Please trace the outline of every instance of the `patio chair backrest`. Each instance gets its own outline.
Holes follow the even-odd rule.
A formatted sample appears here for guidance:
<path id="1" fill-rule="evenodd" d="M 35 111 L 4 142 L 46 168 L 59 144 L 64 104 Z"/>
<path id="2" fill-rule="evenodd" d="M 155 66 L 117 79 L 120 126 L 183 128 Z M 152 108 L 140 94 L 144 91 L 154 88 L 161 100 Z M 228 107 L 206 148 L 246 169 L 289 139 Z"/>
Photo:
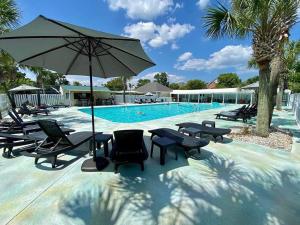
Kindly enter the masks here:
<path id="1" fill-rule="evenodd" d="M 121 152 L 134 152 L 141 151 L 141 148 L 142 150 L 144 140 L 143 139 L 143 130 L 118 130 L 120 131 L 115 131 L 114 133 L 116 145 L 118 146 L 118 151 Z"/>
<path id="2" fill-rule="evenodd" d="M 8 110 L 8 114 L 11 118 L 11 120 L 12 118 L 14 122 L 18 125 L 22 125 L 20 121 L 19 121 L 11 110 Z"/>
<path id="3" fill-rule="evenodd" d="M 20 123 L 24 122 L 22 118 L 20 117 L 16 110 L 17 109 L 12 108 L 11 110 L 15 116 L 19 121 Z"/>
<path id="4" fill-rule="evenodd" d="M 46 134 L 47 135 L 49 140 L 55 143 L 58 143 L 64 145 L 73 145 L 70 141 L 65 134 L 58 125 L 56 121 L 54 120 L 39 120 L 38 123 L 41 128 Z"/>

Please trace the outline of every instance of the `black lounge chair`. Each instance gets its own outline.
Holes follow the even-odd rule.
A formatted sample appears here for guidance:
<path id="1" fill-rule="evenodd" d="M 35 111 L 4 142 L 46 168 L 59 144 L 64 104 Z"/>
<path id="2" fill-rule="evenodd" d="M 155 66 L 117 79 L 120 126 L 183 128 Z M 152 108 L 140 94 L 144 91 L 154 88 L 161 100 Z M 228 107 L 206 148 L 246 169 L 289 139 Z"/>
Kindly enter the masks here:
<path id="1" fill-rule="evenodd" d="M 5 132 L 0 132 L 0 149 L 3 148 L 3 156 L 10 157 L 14 147 L 29 145 L 35 143 L 35 140 L 34 140 L 26 135 L 18 135 Z"/>
<path id="2" fill-rule="evenodd" d="M 22 146 L 27 145 L 31 143 L 35 143 L 36 144 L 30 146 L 26 146 L 26 149 L 19 149 L 21 150 L 25 150 L 30 151 L 31 146 L 34 150 L 36 148 L 39 141 L 44 141 L 47 137 L 47 136 L 44 132 L 40 131 L 29 134 L 30 135 L 17 134 L 15 134 L 19 132 L 4 131 L 0 131 L 0 148 L 3 148 L 3 154 L 7 156 L 8 157 L 10 157 L 14 147 Z M 66 134 L 68 135 L 72 132 L 74 132 L 74 130 L 73 129 L 65 128 L 60 129 Z"/>
<path id="3" fill-rule="evenodd" d="M 26 103 L 22 104 L 18 112 L 20 114 L 23 116 L 24 115 L 34 115 L 43 114 L 48 115 L 50 111 L 47 109 L 39 109 L 33 108 L 35 109 L 29 109 Z"/>
<path id="4" fill-rule="evenodd" d="M 92 132 L 78 132 L 71 134 L 67 136 L 62 129 L 58 125 L 55 120 L 40 120 L 39 125 L 44 133 L 48 136 L 33 152 L 28 152 L 23 155 L 35 157 L 35 164 L 39 163 L 38 162 L 39 158 L 52 158 L 52 168 L 55 168 L 57 157 L 59 154 L 63 154 L 76 148 L 84 143 L 88 141 L 92 138 Z M 52 145 L 47 147 L 42 146 L 45 144 L 50 144 L 48 143 L 52 143 Z"/>
<path id="5" fill-rule="evenodd" d="M 242 107 L 238 109 L 231 111 L 223 111 L 219 113 L 215 114 L 216 115 L 216 119 L 220 119 L 225 117 L 226 118 L 234 120 L 241 119 L 244 121 L 242 122 L 247 122 L 248 117 L 249 118 L 246 113 L 246 109 L 245 111 L 246 106 L 245 106 L 243 107 Z"/>
<path id="6" fill-rule="evenodd" d="M 8 111 L 8 114 L 14 122 L 16 127 L 21 128 L 24 134 L 28 134 L 34 132 L 40 131 L 41 129 L 39 125 L 37 120 L 35 121 L 26 121 L 24 122 L 23 120 L 18 114 L 15 110 L 16 109 L 12 109 Z M 64 124 L 56 122 L 60 126 L 64 126 Z"/>
<path id="7" fill-rule="evenodd" d="M 143 130 L 120 130 L 114 132 L 115 139 L 110 156 L 112 160 L 115 164 L 115 173 L 117 173 L 118 169 L 119 166 L 123 164 L 132 163 L 136 163 L 141 165 L 141 169 L 143 172 L 144 168 L 144 159 L 145 161 L 148 157 L 148 153 L 143 139 Z"/>
<path id="8" fill-rule="evenodd" d="M 214 139 L 216 143 L 218 137 L 222 137 L 221 138 L 223 142 L 223 135 L 229 134 L 231 131 L 231 129 L 221 128 L 210 127 L 197 123 L 189 122 L 185 122 L 187 123 L 180 123 L 175 125 L 179 127 L 178 131 L 179 131 L 183 128 L 194 128 L 198 130 L 199 130 L 200 137 L 202 135 L 200 134 L 204 134 L 211 135 Z"/>
<path id="9" fill-rule="evenodd" d="M 151 140 L 152 140 L 154 136 L 162 137 L 166 137 L 175 141 L 177 145 L 183 147 L 185 151 L 185 156 L 188 157 L 187 153 L 191 150 L 193 149 L 197 149 L 200 154 L 200 148 L 205 146 L 209 144 L 209 140 L 205 139 L 201 139 L 188 136 L 181 133 L 175 130 L 168 128 L 158 128 L 160 129 L 149 130 L 149 131 L 151 134 Z"/>

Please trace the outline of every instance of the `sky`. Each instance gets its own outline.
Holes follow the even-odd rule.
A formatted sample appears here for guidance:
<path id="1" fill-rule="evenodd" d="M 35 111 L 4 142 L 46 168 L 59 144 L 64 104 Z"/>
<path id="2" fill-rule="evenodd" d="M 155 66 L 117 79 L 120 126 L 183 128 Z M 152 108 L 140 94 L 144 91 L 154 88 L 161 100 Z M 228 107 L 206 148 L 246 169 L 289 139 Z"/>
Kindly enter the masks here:
<path id="1" fill-rule="evenodd" d="M 258 75 L 258 71 L 247 68 L 247 63 L 252 54 L 251 43 L 251 39 L 234 39 L 224 38 L 216 40 L 207 38 L 205 33 L 204 22 L 202 18 L 205 14 L 208 7 L 215 6 L 217 2 L 212 0 L 93 0 L 15 0 L 21 11 L 22 16 L 20 20 L 20 26 L 29 22 L 39 15 L 43 15 L 50 18 L 106 32 L 140 39 L 146 52 L 157 65 L 144 71 L 130 81 L 134 85 L 138 79 L 148 79 L 153 80 L 154 75 L 158 72 L 168 72 L 170 82 L 185 82 L 191 79 L 199 79 L 209 82 L 214 80 L 220 73 L 233 72 L 238 74 L 242 80 Z M 76 80 L 84 84 L 88 85 L 89 81 L 87 77 L 83 76 L 70 76 L 66 77 L 72 82 Z M 291 32 L 291 39 L 295 40 L 300 38 L 300 26 L 298 23 Z M 93 78 L 96 85 L 104 84 L 108 80 L 97 78 Z M 28 78 L 35 79 L 34 75 L 28 72 L 27 73 Z M 225 4 L 230 0 L 219 0 Z M 300 9 L 298 13 L 300 17 Z"/>

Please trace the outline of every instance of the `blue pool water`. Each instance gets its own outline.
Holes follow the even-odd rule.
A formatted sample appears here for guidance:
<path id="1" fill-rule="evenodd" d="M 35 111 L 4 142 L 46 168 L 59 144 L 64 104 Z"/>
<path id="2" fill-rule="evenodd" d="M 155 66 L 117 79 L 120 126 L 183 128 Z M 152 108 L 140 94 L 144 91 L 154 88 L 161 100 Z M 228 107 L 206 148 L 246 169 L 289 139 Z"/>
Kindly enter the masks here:
<path id="1" fill-rule="evenodd" d="M 95 116 L 100 118 L 114 122 L 125 123 L 130 123 L 146 121 L 168 117 L 189 113 L 207 110 L 221 107 L 220 103 L 202 103 L 198 104 L 192 103 L 181 103 L 159 104 L 140 105 L 126 106 L 121 106 L 103 107 L 95 108 L 94 110 Z M 88 114 L 91 114 L 91 108 L 83 108 L 78 110 Z"/>

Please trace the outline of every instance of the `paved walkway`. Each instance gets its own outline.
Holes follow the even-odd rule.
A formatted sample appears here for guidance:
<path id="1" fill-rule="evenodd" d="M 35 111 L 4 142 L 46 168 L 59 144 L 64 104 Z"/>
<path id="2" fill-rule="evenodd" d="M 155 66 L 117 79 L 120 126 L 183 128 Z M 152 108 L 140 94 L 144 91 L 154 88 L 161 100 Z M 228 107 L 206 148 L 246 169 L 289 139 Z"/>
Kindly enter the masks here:
<path id="1" fill-rule="evenodd" d="M 114 174 L 112 162 L 104 171 L 96 173 L 83 173 L 80 169 L 82 162 L 89 156 L 81 157 L 80 150 L 85 150 L 87 146 L 83 146 L 70 154 L 60 157 L 61 166 L 53 170 L 49 163 L 42 163 L 35 166 L 32 158 L 22 156 L 9 159 L 0 157 L 0 224 L 48 225 L 57 224 L 99 224 L 103 225 L 118 224 L 122 225 L 135 224 L 187 225 L 191 224 L 216 225 L 262 225 L 299 225 L 300 217 L 300 155 L 279 150 L 275 150 L 249 143 L 241 143 L 226 138 L 225 143 L 211 143 L 203 149 L 201 155 L 195 151 L 193 157 L 185 159 L 181 151 L 177 162 L 171 151 L 167 154 L 165 166 L 159 166 L 159 152 L 155 150 L 153 159 L 148 159 L 145 164 L 145 172 L 140 171 L 139 165 L 120 166 L 120 174 Z M 200 122 L 205 119 L 214 119 L 213 114 L 219 110 L 211 110 L 203 112 L 194 113 L 158 120 L 134 124 L 118 124 L 96 119 L 96 127 L 97 131 L 111 132 L 118 129 L 139 128 L 146 130 L 158 127 L 166 127 L 175 128 L 174 124 L 185 121 Z M 78 130 L 90 130 L 90 117 L 72 108 L 55 111 L 49 116 L 64 122 L 70 127 Z M 290 129 L 297 134 L 297 129 L 291 112 L 276 112 L 273 123 Z M 240 122 L 217 120 L 217 127 L 244 126 Z M 148 149 L 150 149 L 149 133 L 145 132 L 145 139 Z M 295 139 L 295 145 L 299 144 L 299 139 Z"/>

